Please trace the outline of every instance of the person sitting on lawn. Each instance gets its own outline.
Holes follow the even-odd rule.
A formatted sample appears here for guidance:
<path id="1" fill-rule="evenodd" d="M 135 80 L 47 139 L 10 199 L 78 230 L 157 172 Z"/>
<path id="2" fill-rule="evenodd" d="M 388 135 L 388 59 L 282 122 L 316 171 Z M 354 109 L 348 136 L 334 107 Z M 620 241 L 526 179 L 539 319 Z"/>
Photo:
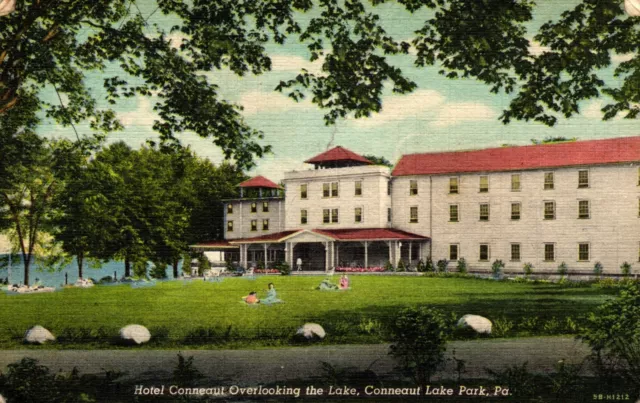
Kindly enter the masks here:
<path id="1" fill-rule="evenodd" d="M 339 289 L 337 285 L 333 284 L 329 278 L 325 278 L 316 289 L 321 290 L 337 290 Z"/>
<path id="2" fill-rule="evenodd" d="M 348 276 L 346 274 L 342 274 L 342 275 L 339 282 L 339 288 L 342 290 L 346 290 L 350 288 L 350 284 Z"/>
<path id="3" fill-rule="evenodd" d="M 257 292 L 253 291 L 246 296 L 242 298 L 246 304 L 252 305 L 260 303 L 260 301 L 257 296 Z"/>
<path id="4" fill-rule="evenodd" d="M 268 289 L 266 298 L 262 299 L 260 302 L 263 304 L 269 304 L 282 303 L 283 301 L 277 298 L 277 294 L 273 283 L 269 283 L 268 285 Z"/>

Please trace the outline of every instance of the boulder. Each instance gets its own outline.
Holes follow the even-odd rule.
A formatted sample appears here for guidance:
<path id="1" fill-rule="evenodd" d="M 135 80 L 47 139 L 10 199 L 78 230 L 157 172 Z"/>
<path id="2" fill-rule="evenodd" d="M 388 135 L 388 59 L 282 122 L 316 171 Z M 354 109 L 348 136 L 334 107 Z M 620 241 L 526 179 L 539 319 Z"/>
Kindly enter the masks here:
<path id="1" fill-rule="evenodd" d="M 55 337 L 46 329 L 43 327 L 38 325 L 33 327 L 26 331 L 24 338 L 24 342 L 32 344 L 42 344 L 48 341 L 55 341 Z"/>
<path id="2" fill-rule="evenodd" d="M 0 395 L 0 403 L 6 403 L 6 401 L 2 395 Z"/>
<path id="3" fill-rule="evenodd" d="M 149 341 L 151 337 L 149 330 L 145 327 L 140 325 L 132 324 L 134 325 L 128 325 L 121 329 L 119 333 L 121 339 L 124 343 L 131 344 L 135 344 L 139 345 L 145 343 Z"/>
<path id="4" fill-rule="evenodd" d="M 309 339 L 317 338 L 322 339 L 326 336 L 326 332 L 319 324 L 313 323 L 307 323 L 300 327 L 297 331 L 296 335 L 302 335 L 304 338 Z"/>
<path id="5" fill-rule="evenodd" d="M 94 282 L 90 279 L 84 279 L 80 278 L 74 283 L 75 287 L 85 288 L 89 288 L 94 286 Z"/>
<path id="6" fill-rule="evenodd" d="M 492 326 L 492 322 L 486 318 L 478 315 L 474 315 L 466 314 L 458 321 L 457 326 L 460 327 L 469 328 L 473 330 L 477 333 L 484 334 L 491 334 Z"/>

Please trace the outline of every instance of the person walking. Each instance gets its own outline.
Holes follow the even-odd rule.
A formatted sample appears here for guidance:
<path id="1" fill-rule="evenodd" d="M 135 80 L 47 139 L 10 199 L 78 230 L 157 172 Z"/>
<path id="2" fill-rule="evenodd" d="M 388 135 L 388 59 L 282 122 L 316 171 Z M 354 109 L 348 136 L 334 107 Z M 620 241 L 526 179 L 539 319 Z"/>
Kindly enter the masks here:
<path id="1" fill-rule="evenodd" d="M 301 257 L 298 257 L 296 263 L 297 267 L 297 271 L 300 272 L 302 269 L 302 261 Z"/>

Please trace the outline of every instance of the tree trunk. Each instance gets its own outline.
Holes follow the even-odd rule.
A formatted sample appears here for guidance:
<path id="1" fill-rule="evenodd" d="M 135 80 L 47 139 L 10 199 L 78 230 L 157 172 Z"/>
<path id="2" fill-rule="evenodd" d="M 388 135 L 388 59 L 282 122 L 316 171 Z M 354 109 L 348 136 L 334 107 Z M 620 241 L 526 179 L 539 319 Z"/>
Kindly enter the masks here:
<path id="1" fill-rule="evenodd" d="M 178 267 L 179 261 L 178 259 L 174 259 L 173 266 L 173 275 L 174 279 L 177 279 L 178 277 Z"/>
<path id="2" fill-rule="evenodd" d="M 31 256 L 30 254 L 24 255 L 23 253 L 24 267 L 24 285 L 29 285 L 29 273 L 31 260 Z"/>
<path id="3" fill-rule="evenodd" d="M 127 278 L 131 277 L 131 264 L 128 256 L 125 256 L 125 272 L 124 276 Z"/>
<path id="4" fill-rule="evenodd" d="M 78 278 L 81 279 L 83 278 L 83 253 L 79 253 L 77 256 L 78 268 Z"/>

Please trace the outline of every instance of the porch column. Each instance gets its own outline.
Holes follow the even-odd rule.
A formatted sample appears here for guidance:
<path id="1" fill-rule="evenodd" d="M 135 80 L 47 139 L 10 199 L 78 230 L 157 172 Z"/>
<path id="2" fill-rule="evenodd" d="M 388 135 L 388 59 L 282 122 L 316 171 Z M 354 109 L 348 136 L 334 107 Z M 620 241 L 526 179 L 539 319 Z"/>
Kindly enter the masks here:
<path id="1" fill-rule="evenodd" d="M 409 266 L 411 266 L 412 262 L 412 243 L 413 242 L 409 241 L 409 259 L 408 257 L 409 262 Z"/>
<path id="2" fill-rule="evenodd" d="M 335 242 L 332 242 L 331 245 L 331 262 L 332 262 L 331 267 L 333 270 L 336 266 L 336 256 L 335 251 L 336 247 Z"/>
<path id="3" fill-rule="evenodd" d="M 368 266 L 368 241 L 364 241 L 364 268 L 366 269 Z"/>
<path id="4" fill-rule="evenodd" d="M 336 246 L 336 252 L 335 267 L 338 267 L 340 263 L 339 258 L 339 248 L 340 244 L 338 243 Z"/>
<path id="5" fill-rule="evenodd" d="M 402 246 L 400 241 L 394 241 L 395 243 L 395 265 L 393 266 L 397 266 L 398 262 L 399 261 L 400 261 L 402 256 L 401 253 L 401 246 Z"/>
<path id="6" fill-rule="evenodd" d="M 392 250 L 392 241 L 387 241 L 388 247 L 388 261 L 390 262 L 393 267 L 395 267 L 395 265 Z"/>
<path id="7" fill-rule="evenodd" d="M 285 256 L 284 258 L 286 263 L 290 265 L 291 265 L 289 257 L 290 247 L 290 246 L 289 242 L 285 242 L 285 247 L 284 252 Z"/>
<path id="8" fill-rule="evenodd" d="M 329 243 L 327 242 L 324 243 L 325 249 L 325 271 L 326 273 L 329 269 Z"/>
<path id="9" fill-rule="evenodd" d="M 266 242 L 264 245 L 264 262 L 265 270 L 268 266 L 268 256 L 267 254 L 268 246 Z"/>

